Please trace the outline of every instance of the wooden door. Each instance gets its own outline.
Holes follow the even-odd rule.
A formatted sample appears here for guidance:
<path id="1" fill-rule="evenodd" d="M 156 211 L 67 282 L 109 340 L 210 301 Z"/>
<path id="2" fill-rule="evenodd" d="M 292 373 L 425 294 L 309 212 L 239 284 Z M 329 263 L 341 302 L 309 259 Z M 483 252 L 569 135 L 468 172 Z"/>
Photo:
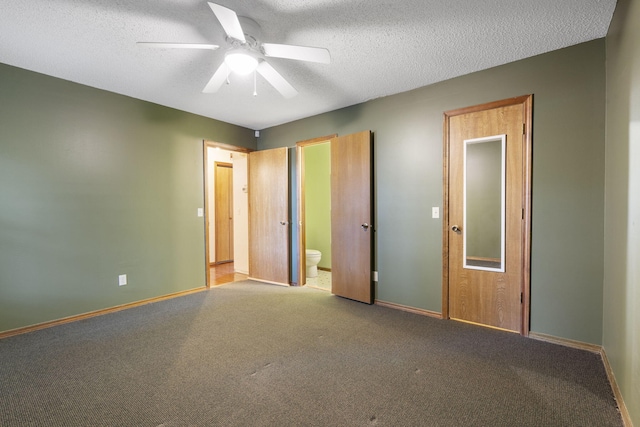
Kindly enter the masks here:
<path id="1" fill-rule="evenodd" d="M 332 293 L 337 295 L 369 304 L 373 303 L 373 283 L 371 279 L 371 261 L 373 234 L 372 213 L 371 206 L 372 200 L 371 131 L 359 133 L 331 139 L 331 240 L 332 262 Z"/>
<path id="2" fill-rule="evenodd" d="M 233 173 L 232 164 L 226 163 L 215 162 L 215 231 L 215 259 L 216 263 L 233 261 L 233 253 L 234 249 L 233 244 Z"/>
<path id="3" fill-rule="evenodd" d="M 442 294 L 449 299 L 447 310 L 443 299 L 443 310 L 451 318 L 527 334 L 528 328 L 529 275 L 530 153 L 531 95 L 445 113 L 445 154 L 449 162 L 445 162 L 445 202 L 446 211 L 445 224 L 445 281 L 449 286 Z M 483 187 L 479 181 L 490 182 Z"/>
<path id="4" fill-rule="evenodd" d="M 284 147 L 275 149 L 251 152 L 249 158 L 249 278 L 270 283 L 285 285 L 290 285 L 289 269 L 289 202 L 288 148 Z"/>

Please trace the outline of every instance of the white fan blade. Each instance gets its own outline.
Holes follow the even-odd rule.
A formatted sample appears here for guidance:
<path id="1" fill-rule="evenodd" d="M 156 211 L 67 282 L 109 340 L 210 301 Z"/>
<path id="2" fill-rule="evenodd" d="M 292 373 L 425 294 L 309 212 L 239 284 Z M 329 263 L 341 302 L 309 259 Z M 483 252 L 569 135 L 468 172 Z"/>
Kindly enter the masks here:
<path id="1" fill-rule="evenodd" d="M 215 50 L 219 48 L 219 46 L 214 44 L 204 44 L 182 43 L 174 43 L 152 42 L 138 42 L 136 43 L 142 46 L 157 48 L 167 48 L 190 49 L 202 49 Z"/>
<path id="2" fill-rule="evenodd" d="M 226 81 L 230 71 L 227 65 L 223 62 L 214 74 L 203 90 L 202 93 L 212 93 L 217 92 L 225 81 Z"/>
<path id="3" fill-rule="evenodd" d="M 242 42 L 246 42 L 245 36 L 237 15 L 234 11 L 223 6 L 209 2 L 210 7 L 219 21 L 227 35 Z"/>
<path id="4" fill-rule="evenodd" d="M 291 45 L 264 43 L 262 46 L 266 56 L 305 61 L 328 64 L 331 62 L 330 52 L 326 48 L 308 47 Z"/>
<path id="5" fill-rule="evenodd" d="M 292 86 L 269 64 L 265 61 L 261 62 L 257 68 L 257 72 L 261 74 L 272 86 L 286 98 L 292 98 L 298 94 L 297 90 Z"/>

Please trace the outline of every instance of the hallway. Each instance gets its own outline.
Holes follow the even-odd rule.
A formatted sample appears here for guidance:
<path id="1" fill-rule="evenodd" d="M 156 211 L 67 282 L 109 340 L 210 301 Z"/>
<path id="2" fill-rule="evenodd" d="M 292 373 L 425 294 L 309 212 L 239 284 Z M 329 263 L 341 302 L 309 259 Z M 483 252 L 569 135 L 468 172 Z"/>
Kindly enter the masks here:
<path id="1" fill-rule="evenodd" d="M 247 280 L 247 274 L 238 273 L 234 272 L 234 262 L 229 262 L 211 266 L 210 269 L 211 286 L 215 286 L 229 283 L 242 280 Z"/>

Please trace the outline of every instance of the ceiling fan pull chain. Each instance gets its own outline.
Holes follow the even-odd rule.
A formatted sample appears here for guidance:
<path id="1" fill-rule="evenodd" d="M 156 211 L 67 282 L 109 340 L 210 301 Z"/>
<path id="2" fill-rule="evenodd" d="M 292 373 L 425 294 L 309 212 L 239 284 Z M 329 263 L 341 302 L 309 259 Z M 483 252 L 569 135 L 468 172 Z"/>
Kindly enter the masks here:
<path id="1" fill-rule="evenodd" d="M 253 75 L 254 73 L 254 90 L 253 95 L 254 97 L 257 96 L 257 71 L 254 70 Z"/>

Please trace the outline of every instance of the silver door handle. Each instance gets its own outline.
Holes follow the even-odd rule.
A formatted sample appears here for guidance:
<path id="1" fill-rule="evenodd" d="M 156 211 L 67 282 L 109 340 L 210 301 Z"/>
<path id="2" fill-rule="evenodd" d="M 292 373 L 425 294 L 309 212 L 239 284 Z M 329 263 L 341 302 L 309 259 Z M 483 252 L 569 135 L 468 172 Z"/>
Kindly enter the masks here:
<path id="1" fill-rule="evenodd" d="M 461 230 L 457 225 L 453 225 L 451 228 L 451 230 L 457 233 L 461 232 Z"/>
<path id="2" fill-rule="evenodd" d="M 369 225 L 368 223 L 364 223 L 360 226 L 362 227 L 364 231 L 367 231 L 368 227 L 369 229 Z"/>

